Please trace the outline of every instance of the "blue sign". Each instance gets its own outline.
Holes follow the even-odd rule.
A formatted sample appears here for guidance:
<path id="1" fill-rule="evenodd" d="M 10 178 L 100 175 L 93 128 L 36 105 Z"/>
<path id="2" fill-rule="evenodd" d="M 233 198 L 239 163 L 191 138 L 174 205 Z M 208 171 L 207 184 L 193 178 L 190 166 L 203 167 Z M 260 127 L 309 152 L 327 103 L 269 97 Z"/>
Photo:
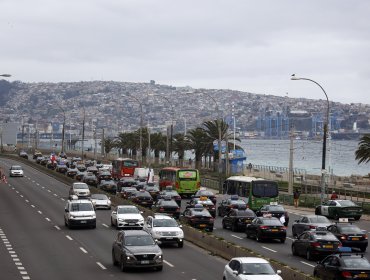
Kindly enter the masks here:
<path id="1" fill-rule="evenodd" d="M 224 153 L 226 152 L 226 143 L 225 141 L 221 141 L 221 152 Z M 214 151 L 218 151 L 219 150 L 218 145 L 218 140 L 214 140 L 213 143 L 213 149 Z"/>

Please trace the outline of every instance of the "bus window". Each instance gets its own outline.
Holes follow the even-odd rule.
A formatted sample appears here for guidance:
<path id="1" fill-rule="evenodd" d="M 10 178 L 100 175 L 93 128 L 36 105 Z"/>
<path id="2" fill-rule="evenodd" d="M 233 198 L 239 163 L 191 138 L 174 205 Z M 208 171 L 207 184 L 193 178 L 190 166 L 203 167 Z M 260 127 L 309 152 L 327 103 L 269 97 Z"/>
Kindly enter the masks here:
<path id="1" fill-rule="evenodd" d="M 269 198 L 277 197 L 278 195 L 278 187 L 276 183 L 274 182 L 263 182 L 259 181 L 261 182 L 254 182 L 252 192 L 253 196 L 258 197 L 271 197 Z"/>

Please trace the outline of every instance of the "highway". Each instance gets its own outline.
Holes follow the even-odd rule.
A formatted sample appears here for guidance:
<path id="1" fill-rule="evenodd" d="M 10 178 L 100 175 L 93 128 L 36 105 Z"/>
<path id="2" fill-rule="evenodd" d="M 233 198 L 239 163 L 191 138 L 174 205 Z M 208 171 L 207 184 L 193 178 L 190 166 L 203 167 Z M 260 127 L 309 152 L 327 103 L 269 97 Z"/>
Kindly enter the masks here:
<path id="1" fill-rule="evenodd" d="M 211 255 L 207 252 L 185 241 L 184 248 L 169 247 L 162 248 L 164 256 L 164 269 L 160 272 L 149 270 L 137 270 L 126 272 L 121 272 L 118 267 L 113 266 L 111 258 L 111 245 L 117 234 L 117 230 L 110 227 L 110 211 L 97 210 L 97 229 L 69 229 L 64 226 L 64 208 L 68 194 L 69 186 L 62 183 L 24 164 L 25 177 L 15 178 L 8 178 L 8 184 L 0 183 L 0 235 L 1 239 L 0 250 L 0 259 L 1 279 L 11 280 L 26 279 L 51 279 L 55 280 L 74 279 L 142 279 L 189 279 L 193 280 L 204 279 L 221 279 L 226 260 Z M 10 159 L 0 159 L 0 165 L 6 171 L 13 164 L 19 164 L 15 161 Z"/>

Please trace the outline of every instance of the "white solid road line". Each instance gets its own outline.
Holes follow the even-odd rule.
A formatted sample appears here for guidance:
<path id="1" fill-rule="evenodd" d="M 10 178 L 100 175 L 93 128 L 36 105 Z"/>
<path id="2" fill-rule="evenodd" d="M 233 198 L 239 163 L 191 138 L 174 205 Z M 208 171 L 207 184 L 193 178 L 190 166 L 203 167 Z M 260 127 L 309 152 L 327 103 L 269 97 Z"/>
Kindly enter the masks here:
<path id="1" fill-rule="evenodd" d="M 277 251 L 274 250 L 264 246 L 260 246 L 263 248 L 272 252 L 276 253 Z"/>
<path id="2" fill-rule="evenodd" d="M 87 254 L 88 252 L 82 247 L 80 247 L 80 249 L 83 253 Z"/>
<path id="3" fill-rule="evenodd" d="M 98 266 L 102 268 L 104 270 L 106 270 L 106 267 L 101 264 L 100 262 L 96 262 Z"/>
<path id="4" fill-rule="evenodd" d="M 311 267 L 315 267 L 316 266 L 309 263 L 302 261 L 300 262 Z"/>
<path id="5" fill-rule="evenodd" d="M 174 265 L 172 265 L 172 264 L 165 260 L 163 260 L 164 263 L 171 267 L 174 267 Z"/>
<path id="6" fill-rule="evenodd" d="M 295 239 L 294 238 L 286 237 L 288 239 L 294 241 Z"/>
<path id="7" fill-rule="evenodd" d="M 231 235 L 231 236 L 241 240 L 244 238 L 236 235 Z"/>

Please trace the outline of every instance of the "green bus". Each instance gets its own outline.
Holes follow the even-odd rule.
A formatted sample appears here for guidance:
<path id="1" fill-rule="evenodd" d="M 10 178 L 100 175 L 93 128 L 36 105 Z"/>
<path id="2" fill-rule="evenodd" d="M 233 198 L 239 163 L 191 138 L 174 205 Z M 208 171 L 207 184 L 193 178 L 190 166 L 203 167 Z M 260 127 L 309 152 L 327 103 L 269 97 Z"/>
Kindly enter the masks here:
<path id="1" fill-rule="evenodd" d="M 232 176 L 227 178 L 223 184 L 223 193 L 230 195 L 237 195 L 240 197 L 244 198 L 249 208 L 254 211 L 258 210 L 262 206 L 268 204 L 279 201 L 279 190 L 278 185 L 276 181 L 266 180 L 259 178 L 243 176 Z"/>
<path id="2" fill-rule="evenodd" d="M 175 190 L 182 196 L 190 196 L 194 194 L 200 189 L 200 180 L 199 171 L 196 169 L 183 168 L 173 167 L 165 167 L 159 171 L 159 187 L 161 191 L 168 186 L 172 186 L 174 190 Z"/>

